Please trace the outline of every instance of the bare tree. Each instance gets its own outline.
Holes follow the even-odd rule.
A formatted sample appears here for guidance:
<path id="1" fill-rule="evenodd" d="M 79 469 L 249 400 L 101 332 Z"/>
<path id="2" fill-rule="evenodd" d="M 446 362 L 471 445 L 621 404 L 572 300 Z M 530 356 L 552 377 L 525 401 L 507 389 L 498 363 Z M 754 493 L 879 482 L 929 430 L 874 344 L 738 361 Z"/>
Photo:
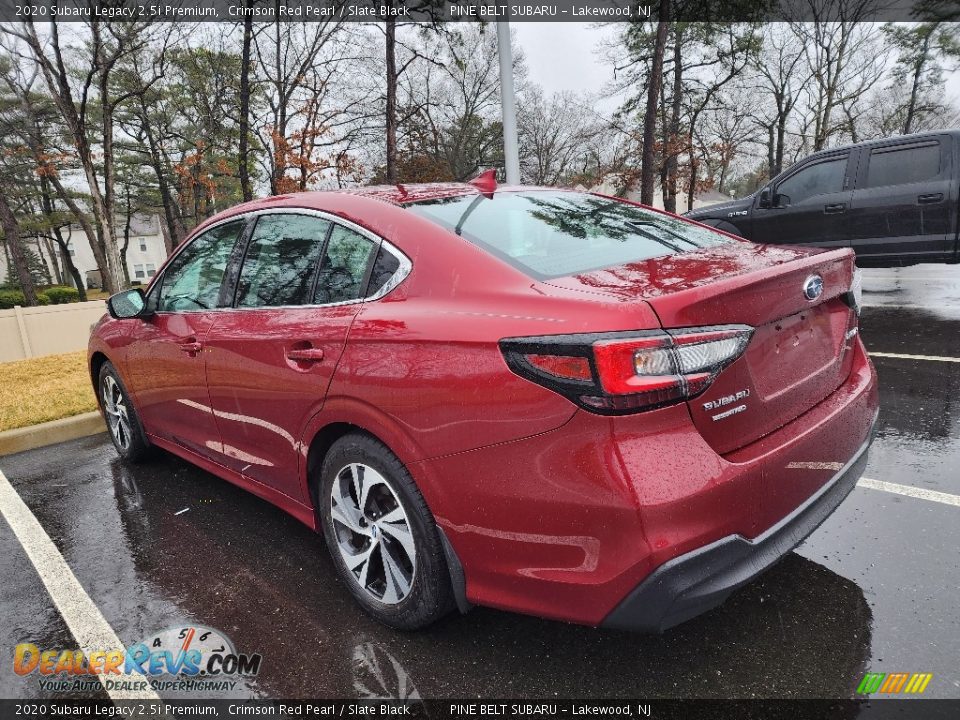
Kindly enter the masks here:
<path id="1" fill-rule="evenodd" d="M 809 137 L 814 151 L 822 150 L 833 137 L 851 129 L 847 118 L 837 116 L 842 113 L 849 114 L 850 110 L 882 77 L 884 70 L 883 56 L 878 47 L 880 28 L 874 23 L 867 22 L 877 10 L 877 0 L 806 0 L 812 22 L 792 22 L 791 28 L 803 45 L 806 63 L 813 81 L 806 88 L 808 113 L 805 131 Z"/>
<path id="2" fill-rule="evenodd" d="M 590 98 L 579 99 L 572 93 L 564 92 L 545 99 L 540 88 L 531 88 L 526 92 L 518 114 L 518 124 L 521 153 L 521 171 L 524 182 L 536 185 L 557 185 L 573 175 L 581 164 L 580 159 L 585 150 L 585 144 L 602 131 L 589 106 Z"/>
<path id="3" fill-rule="evenodd" d="M 331 77 L 343 68 L 350 48 L 346 37 L 338 37 L 344 25 L 336 20 L 301 24 L 283 22 L 278 18 L 270 27 L 252 35 L 257 74 L 255 81 L 269 112 L 257 129 L 267 165 L 271 195 L 285 192 L 297 187 L 284 177 L 291 164 L 291 152 L 312 150 L 327 127 L 329 108 L 324 107 L 331 87 Z"/>
<path id="4" fill-rule="evenodd" d="M 800 97 L 800 91 L 810 79 L 811 71 L 805 61 L 804 49 L 797 34 L 777 22 L 764 27 L 762 37 L 762 50 L 755 56 L 753 65 L 754 79 L 746 84 L 745 92 L 749 92 L 758 100 L 749 111 L 757 124 L 766 132 L 767 172 L 769 177 L 774 177 L 783 170 L 788 126 Z"/>
<path id="5" fill-rule="evenodd" d="M 89 189 L 90 203 L 95 225 L 92 229 L 82 212 L 77 219 L 90 234 L 92 248 L 102 275 L 103 287 L 110 293 L 120 288 L 123 277 L 115 234 L 114 197 L 114 116 L 117 108 L 128 97 L 115 94 L 112 83 L 114 71 L 121 60 L 147 42 L 146 24 L 142 23 L 105 21 L 93 17 L 84 24 L 85 32 L 81 43 L 66 46 L 61 38 L 59 24 L 51 20 L 48 33 L 43 38 L 30 18 L 17 27 L 4 25 L 2 30 L 26 43 L 68 130 Z"/>

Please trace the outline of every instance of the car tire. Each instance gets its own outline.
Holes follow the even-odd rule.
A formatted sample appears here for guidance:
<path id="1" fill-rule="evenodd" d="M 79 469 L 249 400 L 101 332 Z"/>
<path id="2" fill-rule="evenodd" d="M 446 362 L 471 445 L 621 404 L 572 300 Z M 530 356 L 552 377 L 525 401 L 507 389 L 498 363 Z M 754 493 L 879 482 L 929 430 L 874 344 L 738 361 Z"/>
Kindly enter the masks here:
<path id="1" fill-rule="evenodd" d="M 450 612 L 455 604 L 443 548 L 433 516 L 407 469 L 387 447 L 372 437 L 362 434 L 349 434 L 336 441 L 327 453 L 322 465 L 317 496 L 318 518 L 328 549 L 339 574 L 358 603 L 380 622 L 399 630 L 414 630 L 427 626 Z"/>
<path id="2" fill-rule="evenodd" d="M 112 441 L 119 455 L 128 462 L 136 463 L 146 459 L 151 448 L 132 400 L 115 367 L 109 362 L 104 362 L 100 369 L 98 381 L 98 401 Z"/>

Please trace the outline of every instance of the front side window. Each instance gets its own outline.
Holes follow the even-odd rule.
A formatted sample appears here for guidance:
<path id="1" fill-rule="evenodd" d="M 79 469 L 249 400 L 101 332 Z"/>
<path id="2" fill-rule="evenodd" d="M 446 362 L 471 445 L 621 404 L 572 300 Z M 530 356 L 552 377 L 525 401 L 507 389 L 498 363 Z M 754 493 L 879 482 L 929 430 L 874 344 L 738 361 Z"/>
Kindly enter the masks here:
<path id="1" fill-rule="evenodd" d="M 236 307 L 261 307 L 300 305 L 309 302 L 309 293 L 318 259 L 331 225 L 329 221 L 310 216 L 277 214 L 263 216 L 258 219 L 247 248 L 237 287 Z"/>
<path id="2" fill-rule="evenodd" d="M 777 193 L 782 196 L 781 205 L 795 205 L 817 195 L 842 192 L 847 162 L 847 155 L 838 158 L 805 167 L 779 184 L 777 188 Z"/>
<path id="3" fill-rule="evenodd" d="M 227 262 L 237 240 L 245 225 L 245 220 L 241 219 L 220 225 L 200 235 L 177 255 L 164 272 L 156 310 L 169 312 L 207 310 L 217 307 L 220 290 Z"/>
<path id="4" fill-rule="evenodd" d="M 368 269 L 378 245 L 361 234 L 339 225 L 334 225 L 320 266 L 314 299 L 314 304 L 324 304 L 344 302 L 361 298 L 365 294 Z"/>
<path id="5" fill-rule="evenodd" d="M 500 192 L 492 197 L 473 194 L 409 204 L 409 209 L 483 248 L 536 279 L 555 278 L 736 242 L 726 236 L 673 217 L 624 202 L 584 193 L 553 191 Z"/>
<path id="6" fill-rule="evenodd" d="M 870 188 L 914 183 L 932 179 L 940 174 L 941 151 L 938 141 L 926 145 L 894 148 L 880 148 L 871 150 L 865 188 Z"/>

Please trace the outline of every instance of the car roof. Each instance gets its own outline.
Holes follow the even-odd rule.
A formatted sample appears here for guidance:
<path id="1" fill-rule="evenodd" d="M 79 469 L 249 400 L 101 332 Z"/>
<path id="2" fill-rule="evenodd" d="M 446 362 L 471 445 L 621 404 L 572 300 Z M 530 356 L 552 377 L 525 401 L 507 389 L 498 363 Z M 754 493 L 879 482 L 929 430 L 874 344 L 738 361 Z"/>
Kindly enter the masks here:
<path id="1" fill-rule="evenodd" d="M 484 190 L 469 183 L 400 183 L 393 185 L 378 185 L 326 190 L 306 191 L 262 198 L 230 208 L 231 212 L 241 209 L 245 212 L 276 206 L 285 200 L 295 200 L 304 205 L 322 208 L 324 199 L 332 194 L 339 195 L 350 195 L 379 200 L 400 206 L 418 202 L 462 196 L 485 194 Z M 575 190 L 564 188 L 514 185 L 497 186 L 494 193 L 536 191 L 565 192 L 575 192 Z"/>
<path id="2" fill-rule="evenodd" d="M 499 186 L 491 193 L 469 183 L 423 183 L 419 184 L 402 184 L 305 191 L 264 197 L 233 206 L 212 216 L 198 225 L 178 243 L 178 247 L 205 231 L 212 226 L 243 215 L 269 210 L 281 210 L 312 209 L 334 214 L 356 223 L 380 234 L 369 221 L 372 214 L 377 215 L 377 207 L 384 209 L 384 204 L 398 208 L 413 203 L 446 198 L 482 195 L 492 197 L 494 193 L 536 191 L 557 192 L 575 192 L 577 190 L 537 186 Z"/>
<path id="3" fill-rule="evenodd" d="M 960 129 L 945 129 L 939 130 L 927 131 L 903 135 L 888 136 L 835 147 L 826 148 L 804 157 L 815 157 L 881 144 L 892 142 L 907 144 L 913 142 L 946 135 L 960 139 Z"/>

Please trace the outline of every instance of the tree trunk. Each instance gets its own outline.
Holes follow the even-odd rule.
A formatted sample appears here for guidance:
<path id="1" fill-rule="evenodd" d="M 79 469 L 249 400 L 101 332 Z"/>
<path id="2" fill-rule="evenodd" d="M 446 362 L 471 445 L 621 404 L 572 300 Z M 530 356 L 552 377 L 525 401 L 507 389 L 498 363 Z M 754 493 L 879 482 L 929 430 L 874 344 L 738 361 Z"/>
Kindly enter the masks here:
<path id="1" fill-rule="evenodd" d="M 687 211 L 692 211 L 696 192 L 696 186 L 698 175 L 698 159 L 695 157 L 691 143 L 690 171 L 688 192 L 687 193 Z"/>
<path id="2" fill-rule="evenodd" d="M 79 294 L 79 301 L 83 302 L 87 301 L 86 288 L 84 280 L 73 262 L 69 252 L 69 239 L 64 241 L 59 226 L 53 229 L 55 239 L 60 249 L 61 257 L 65 269 L 70 275 Z"/>
<path id="3" fill-rule="evenodd" d="M 107 179 L 107 196 L 101 193 L 97 175 L 97 168 L 86 134 L 87 129 L 74 101 L 70 77 L 64 63 L 57 24 L 50 22 L 49 38 L 42 43 L 32 22 L 26 22 L 27 40 L 41 69 L 52 98 L 60 113 L 71 136 L 89 188 L 91 209 L 95 220 L 96 234 L 91 234 L 91 225 L 77 205 L 69 200 L 61 184 L 54 178 L 58 192 L 84 227 L 102 277 L 103 287 L 109 292 L 115 292 L 118 285 L 118 262 L 110 212 L 112 173 L 112 119 L 107 112 L 103 119 L 104 131 L 103 144 L 104 174 Z M 99 67 L 99 90 L 109 90 L 107 79 L 110 70 L 101 64 L 100 21 L 92 21 L 90 25 L 94 45 L 95 60 Z M 107 95 L 101 94 L 101 107 L 112 112 Z M 51 61 L 45 53 L 47 44 L 54 50 L 55 62 Z"/>
<path id="4" fill-rule="evenodd" d="M 27 306 L 37 306 L 37 295 L 20 239 L 20 228 L 15 216 L 7 201 L 4 193 L 0 193 L 0 219 L 6 238 L 11 260 Z"/>
<path id="5" fill-rule="evenodd" d="M 239 178 L 244 201 L 250 201 L 253 197 L 249 174 L 249 124 L 250 102 L 250 57 L 252 38 L 252 14 L 245 15 L 243 37 L 241 65 L 240 88 L 239 148 L 238 161 Z M 248 8 L 250 3 L 245 2 L 243 7 Z"/>
<path id="6" fill-rule="evenodd" d="M 903 134 L 911 134 L 913 123 L 915 119 L 917 99 L 919 91 L 919 87 L 923 71 L 929 51 L 930 40 L 933 35 L 933 31 L 939 23 L 935 23 L 932 30 L 925 36 L 923 47 L 923 51 L 915 66 L 912 81 L 911 93 L 907 111 L 907 115 L 904 123 Z"/>
<path id="7" fill-rule="evenodd" d="M 125 220 L 123 234 L 123 242 L 119 252 L 125 287 L 130 287 L 131 282 L 127 260 L 127 256 L 129 247 L 132 216 L 131 198 L 128 187 L 125 196 Z"/>
<path id="8" fill-rule="evenodd" d="M 271 180 L 271 195 L 281 194 L 284 185 L 283 180 L 287 166 L 288 153 L 286 120 L 287 116 L 287 102 L 282 99 L 286 96 L 287 88 L 283 71 L 280 49 L 282 47 L 281 24 L 279 17 L 280 0 L 276 0 L 277 14 L 278 19 L 274 22 L 276 51 L 273 81 L 276 87 L 276 94 L 280 100 L 275 112 L 273 132 L 274 136 L 274 144 L 273 170 Z"/>
<path id="9" fill-rule="evenodd" d="M 103 179 L 103 194 L 98 191 L 94 194 L 100 196 L 100 239 L 107 262 L 107 266 L 112 283 L 111 293 L 121 290 L 121 282 L 125 279 L 126 271 L 119 256 L 115 228 L 114 200 L 115 190 L 114 135 L 113 115 L 114 108 L 109 98 L 110 89 L 107 74 L 103 71 L 100 78 L 101 131 Z M 125 288 L 129 283 L 123 283 Z"/>
<path id="10" fill-rule="evenodd" d="M 43 239 L 53 267 L 55 279 L 58 285 L 65 285 L 65 277 L 58 254 L 55 249 L 53 241 L 46 235 Z"/>
<path id="11" fill-rule="evenodd" d="M 54 186 L 60 199 L 64 202 L 82 228 L 93 253 L 99 270 L 107 263 L 103 258 L 102 249 L 96 241 L 96 231 L 86 215 L 59 180 L 58 175 L 51 175 L 50 179 Z M 103 280 L 101 276 L 101 284 L 104 285 Z M 75 277 L 80 274 L 76 272 Z"/>
<path id="12" fill-rule="evenodd" d="M 396 99 L 397 85 L 398 81 L 396 67 L 396 25 L 394 20 L 388 18 L 385 22 L 386 72 L 386 182 L 391 185 L 397 183 L 396 153 L 397 133 Z"/>
<path id="13" fill-rule="evenodd" d="M 35 234 L 35 239 L 37 247 L 37 251 L 43 266 L 45 284 L 50 285 L 54 284 L 54 279 L 57 279 L 59 285 L 62 278 L 61 277 L 59 267 L 49 238 L 45 237 L 40 234 Z M 51 266 L 53 267 L 55 273 L 51 273 Z"/>
<path id="14" fill-rule="evenodd" d="M 644 118 L 640 197 L 641 203 L 649 205 L 653 204 L 656 155 L 654 151 L 658 104 L 662 82 L 663 61 L 669 25 L 670 0 L 663 0 L 658 7 L 658 19 L 655 44 L 647 90 L 647 100 Z"/>
<path id="15" fill-rule="evenodd" d="M 166 223 L 160 222 L 159 225 L 167 256 L 171 254 L 175 245 L 169 234 L 169 229 Z"/>
<path id="16" fill-rule="evenodd" d="M 768 174 L 769 178 L 775 177 L 776 156 L 775 124 L 771 123 L 767 128 L 768 134 L 767 148 L 768 152 Z"/>
<path id="17" fill-rule="evenodd" d="M 168 257 L 185 234 L 185 230 L 178 207 L 175 203 L 164 169 L 164 164 L 160 152 L 158 143 L 141 96 L 141 122 L 149 150 L 151 165 L 157 178 L 157 182 L 163 208 L 166 227 L 166 232 L 162 233 L 166 252 Z"/>
<path id="18" fill-rule="evenodd" d="M 670 121 L 666 145 L 664 152 L 666 167 L 666 184 L 664 198 L 664 209 L 675 213 L 677 209 L 679 144 L 680 126 L 680 117 L 682 109 L 682 57 L 681 32 L 678 26 L 674 24 L 673 73 L 673 80 Z"/>
<path id="19" fill-rule="evenodd" d="M 776 130 L 776 147 L 775 162 L 771 178 L 781 173 L 783 169 L 783 161 L 785 149 L 785 142 L 787 115 L 785 114 L 778 118 Z"/>

